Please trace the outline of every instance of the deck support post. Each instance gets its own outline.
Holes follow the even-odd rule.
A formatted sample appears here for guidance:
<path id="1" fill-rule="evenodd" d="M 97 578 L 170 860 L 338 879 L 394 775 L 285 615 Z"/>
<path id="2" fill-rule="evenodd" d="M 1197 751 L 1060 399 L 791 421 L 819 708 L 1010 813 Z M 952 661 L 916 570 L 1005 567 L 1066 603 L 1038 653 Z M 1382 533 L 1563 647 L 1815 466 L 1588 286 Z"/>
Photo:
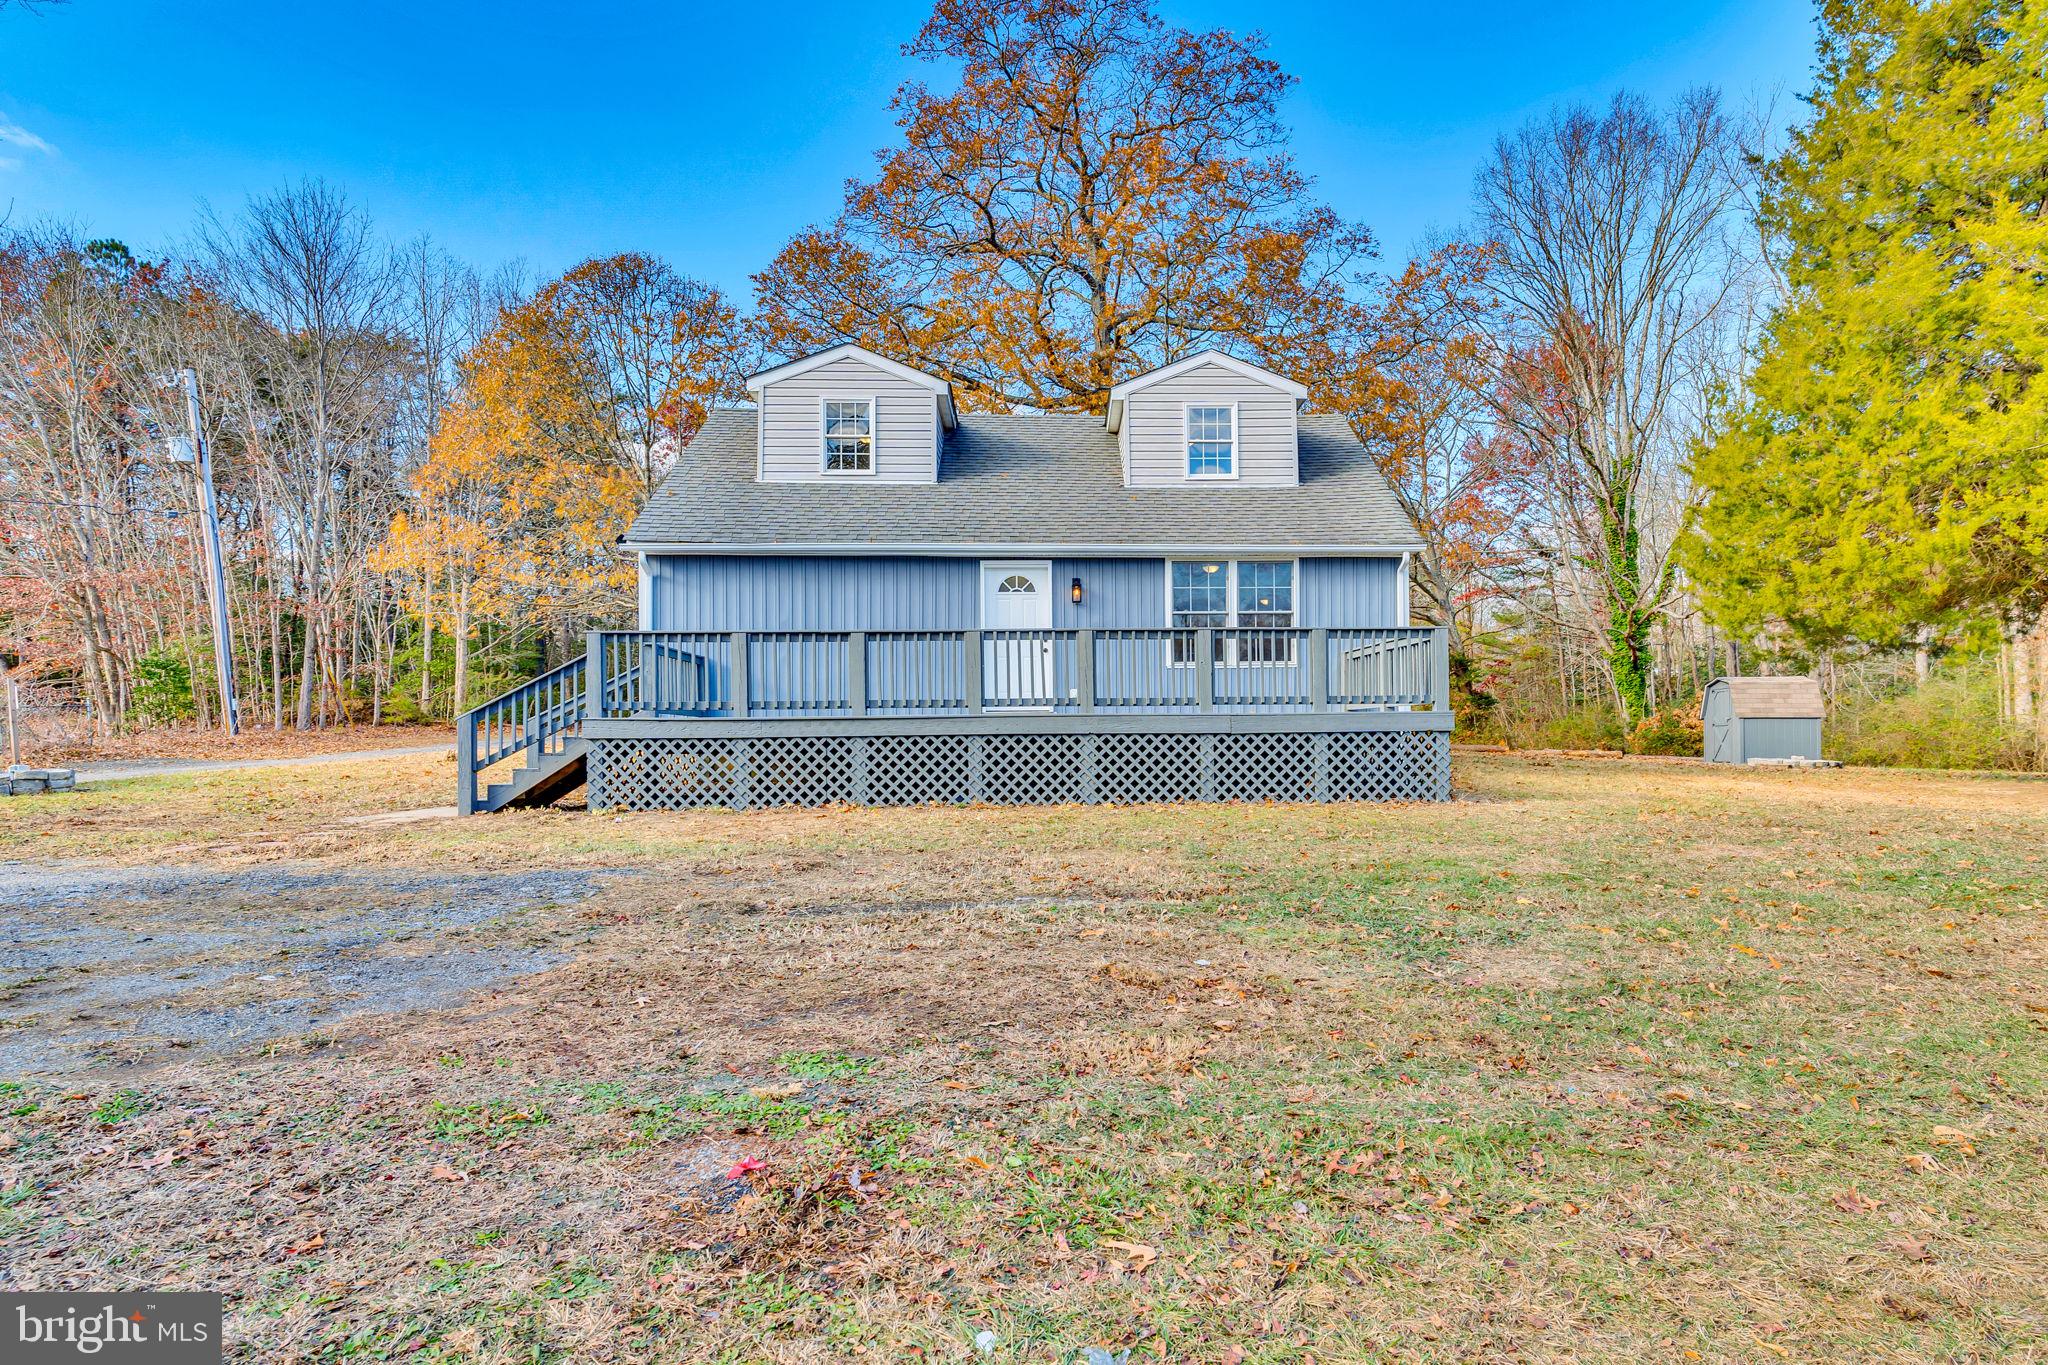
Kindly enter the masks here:
<path id="1" fill-rule="evenodd" d="M 984 708 L 984 689 L 982 635 L 978 629 L 963 632 L 965 674 L 966 710 L 969 715 L 981 715 Z"/>
<path id="2" fill-rule="evenodd" d="M 588 718 L 603 718 L 607 716 L 604 694 L 604 631 L 588 631 L 586 637 L 584 696 L 584 715 Z"/>
<path id="3" fill-rule="evenodd" d="M 1429 646 L 1431 711 L 1447 711 L 1451 710 L 1448 640 L 1448 629 L 1440 626 L 1432 630 Z"/>
<path id="4" fill-rule="evenodd" d="M 1198 712 L 1210 713 L 1215 710 L 1215 676 L 1214 629 L 1205 627 L 1195 630 L 1195 672 Z"/>
<path id="5" fill-rule="evenodd" d="M 466 817 L 475 813 L 477 804 L 475 759 L 475 718 L 473 714 L 462 714 L 456 721 L 456 753 L 458 773 L 457 814 Z"/>
<path id="6" fill-rule="evenodd" d="M 1075 674 L 1078 697 L 1078 711 L 1089 715 L 1095 712 L 1097 701 L 1095 673 L 1095 631 L 1090 628 L 1080 628 L 1075 634 Z"/>
<path id="7" fill-rule="evenodd" d="M 846 637 L 847 702 L 849 714 L 856 717 L 865 717 L 867 712 L 866 649 L 866 633 L 862 631 L 850 631 Z"/>
<path id="8" fill-rule="evenodd" d="M 748 663 L 748 632 L 736 631 L 731 633 L 729 649 L 728 676 L 730 687 L 729 709 L 734 718 L 745 719 L 750 715 Z"/>
<path id="9" fill-rule="evenodd" d="M 1309 632 L 1308 650 L 1309 687 L 1308 692 L 1311 710 L 1315 712 L 1327 712 L 1330 708 L 1330 696 L 1328 654 L 1328 629 L 1315 627 Z"/>

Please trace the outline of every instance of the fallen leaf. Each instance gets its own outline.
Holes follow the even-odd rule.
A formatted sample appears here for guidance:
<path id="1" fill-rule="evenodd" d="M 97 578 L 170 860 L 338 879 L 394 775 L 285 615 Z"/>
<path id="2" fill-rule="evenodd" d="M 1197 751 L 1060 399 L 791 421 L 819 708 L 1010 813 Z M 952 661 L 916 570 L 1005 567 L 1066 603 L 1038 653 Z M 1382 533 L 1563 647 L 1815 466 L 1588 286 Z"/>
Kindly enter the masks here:
<path id="1" fill-rule="evenodd" d="M 1925 1262 L 1933 1259 L 1931 1251 L 1925 1242 L 1915 1238 L 1900 1236 L 1887 1243 L 1888 1248 L 1896 1251 L 1908 1260 L 1916 1262 Z"/>
<path id="2" fill-rule="evenodd" d="M 803 1089 L 801 1083 L 792 1082 L 783 1084 L 765 1085 L 751 1088 L 748 1093 L 754 1098 L 766 1100 L 778 1100 L 787 1099 L 801 1094 Z"/>
<path id="3" fill-rule="evenodd" d="M 1130 1270 L 1141 1273 L 1159 1259 L 1158 1249 L 1148 1245 L 1108 1239 L 1104 1239 L 1100 1245 L 1125 1252 L 1130 1259 Z"/>
<path id="4" fill-rule="evenodd" d="M 1878 1201 L 1869 1199 L 1852 1187 L 1835 1193 L 1831 1196 L 1832 1203 L 1840 1210 L 1850 1213 L 1860 1213 L 1872 1210 L 1879 1206 Z"/>
<path id="5" fill-rule="evenodd" d="M 1951 1127 L 1937 1125 L 1931 1131 L 1932 1140 L 1936 1146 L 1953 1146 L 1959 1148 L 1965 1155 L 1975 1155 L 1975 1150 L 1973 1136 L 1966 1131 Z"/>
<path id="6" fill-rule="evenodd" d="M 309 1254 L 322 1248 L 326 1245 L 324 1231 L 316 1231 L 302 1243 L 291 1245 L 288 1249 L 291 1254 L 298 1255 Z"/>
<path id="7" fill-rule="evenodd" d="M 431 1179 L 442 1182 L 461 1183 L 467 1182 L 469 1178 L 466 1173 L 457 1170 L 443 1161 L 433 1166 L 429 1173 Z"/>
<path id="8" fill-rule="evenodd" d="M 766 1169 L 768 1165 L 765 1161 L 753 1158 L 746 1158 L 736 1163 L 728 1170 L 726 1178 L 730 1180 L 737 1180 L 750 1173 Z"/>

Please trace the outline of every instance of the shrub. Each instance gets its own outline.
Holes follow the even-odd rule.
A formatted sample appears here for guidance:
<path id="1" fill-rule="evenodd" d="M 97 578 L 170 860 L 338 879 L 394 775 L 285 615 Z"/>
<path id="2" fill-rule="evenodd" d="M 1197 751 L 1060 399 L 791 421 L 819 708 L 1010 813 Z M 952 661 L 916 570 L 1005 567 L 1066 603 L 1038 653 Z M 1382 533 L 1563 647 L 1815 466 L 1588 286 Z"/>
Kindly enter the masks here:
<path id="1" fill-rule="evenodd" d="M 1667 708 L 1654 713 L 1639 723 L 1629 740 L 1629 748 L 1632 753 L 1653 755 L 1700 756 L 1703 751 L 1703 727 L 1698 708 Z"/>
<path id="2" fill-rule="evenodd" d="M 1909 691 L 1876 699 L 1842 696 L 1824 725 L 1824 755 L 1854 764 L 1937 768 L 2029 770 L 2042 760 L 2029 733 L 2000 718 L 1998 680 L 1988 669 L 1945 671 Z"/>
<path id="3" fill-rule="evenodd" d="M 1613 713 L 1603 708 L 1587 708 L 1569 712 L 1545 721 L 1537 728 L 1532 747 L 1568 749 L 1622 748 L 1623 730 Z"/>
<path id="4" fill-rule="evenodd" d="M 163 725 L 193 719 L 196 715 L 190 669 L 182 653 L 170 645 L 135 659 L 132 670 L 134 679 L 133 710 L 150 724 Z"/>

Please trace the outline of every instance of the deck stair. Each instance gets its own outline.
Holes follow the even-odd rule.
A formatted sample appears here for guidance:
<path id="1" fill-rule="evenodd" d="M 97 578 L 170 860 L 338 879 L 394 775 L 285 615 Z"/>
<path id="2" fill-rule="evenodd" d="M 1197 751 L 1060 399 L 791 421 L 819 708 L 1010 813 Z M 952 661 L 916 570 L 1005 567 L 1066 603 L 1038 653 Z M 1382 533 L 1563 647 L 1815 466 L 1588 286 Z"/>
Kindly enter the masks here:
<path id="1" fill-rule="evenodd" d="M 588 670 L 585 657 L 581 655 L 469 711 L 457 720 L 458 812 L 465 815 L 514 807 L 546 805 L 584 784 L 586 777 L 586 744 L 580 733 L 586 716 L 585 688 Z M 505 773 L 505 780 L 489 782 L 479 794 L 478 780 L 483 771 L 517 757 L 521 764 Z"/>

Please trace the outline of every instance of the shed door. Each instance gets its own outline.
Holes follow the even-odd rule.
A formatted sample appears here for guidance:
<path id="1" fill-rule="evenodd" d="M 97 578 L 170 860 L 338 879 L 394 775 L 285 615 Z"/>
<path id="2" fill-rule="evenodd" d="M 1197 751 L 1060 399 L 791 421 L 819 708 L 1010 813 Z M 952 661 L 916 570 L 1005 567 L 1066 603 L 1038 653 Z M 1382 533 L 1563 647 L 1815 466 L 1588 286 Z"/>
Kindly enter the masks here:
<path id="1" fill-rule="evenodd" d="M 1044 709 L 1053 706 L 1051 565 L 1048 561 L 984 562 L 981 567 L 983 646 L 983 682 L 986 704 L 992 707 Z"/>
<path id="2" fill-rule="evenodd" d="M 1704 709 L 1704 749 L 1706 759 L 1711 762 L 1735 762 L 1737 757 L 1734 751 L 1734 729 L 1730 699 L 1726 687 L 1710 689 Z"/>

